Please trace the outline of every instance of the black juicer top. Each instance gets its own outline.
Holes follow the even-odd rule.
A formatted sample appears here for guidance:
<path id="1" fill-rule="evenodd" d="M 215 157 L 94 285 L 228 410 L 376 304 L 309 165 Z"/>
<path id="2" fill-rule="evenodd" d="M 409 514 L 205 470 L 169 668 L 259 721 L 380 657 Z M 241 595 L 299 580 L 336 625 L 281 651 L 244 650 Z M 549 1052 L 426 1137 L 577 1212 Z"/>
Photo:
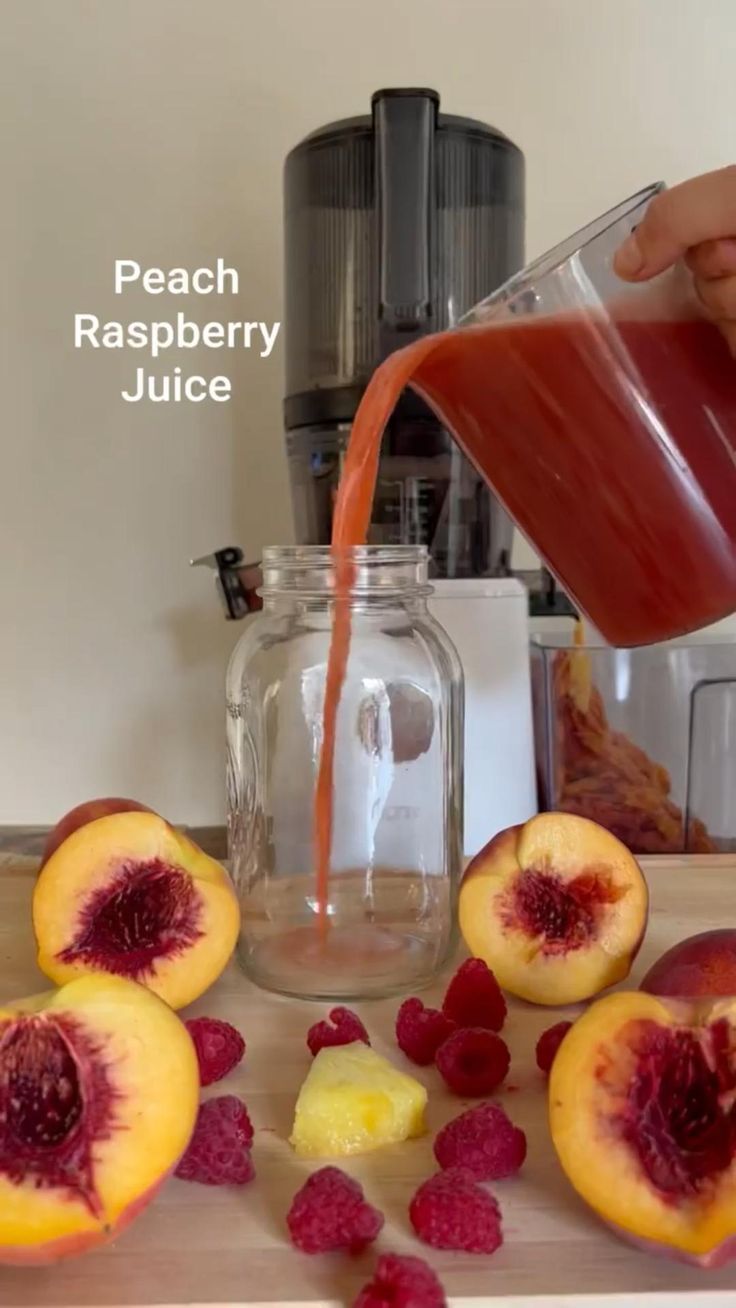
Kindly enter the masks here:
<path id="1" fill-rule="evenodd" d="M 372 115 L 341 120 L 315 131 L 289 153 L 285 165 L 286 429 L 327 422 L 350 422 L 371 372 L 386 355 L 422 335 L 449 327 L 524 264 L 524 156 L 500 131 L 475 120 L 439 113 L 439 95 L 430 89 L 381 90 L 372 97 Z"/>

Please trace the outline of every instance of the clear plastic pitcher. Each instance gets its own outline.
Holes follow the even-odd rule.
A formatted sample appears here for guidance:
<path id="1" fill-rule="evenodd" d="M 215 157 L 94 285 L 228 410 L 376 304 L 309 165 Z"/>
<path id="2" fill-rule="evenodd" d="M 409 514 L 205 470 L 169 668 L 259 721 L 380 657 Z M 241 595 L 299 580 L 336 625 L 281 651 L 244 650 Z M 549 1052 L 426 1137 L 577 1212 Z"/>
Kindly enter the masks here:
<path id="1" fill-rule="evenodd" d="M 653 186 L 620 205 L 521 272 L 417 358 L 410 382 L 439 414 L 584 615 L 613 646 L 632 646 L 675 637 L 717 620 L 736 610 L 736 365 L 716 328 L 702 317 L 688 271 L 681 265 L 644 285 L 626 286 L 613 272 L 613 256 L 621 241 L 635 228 L 659 186 Z"/>

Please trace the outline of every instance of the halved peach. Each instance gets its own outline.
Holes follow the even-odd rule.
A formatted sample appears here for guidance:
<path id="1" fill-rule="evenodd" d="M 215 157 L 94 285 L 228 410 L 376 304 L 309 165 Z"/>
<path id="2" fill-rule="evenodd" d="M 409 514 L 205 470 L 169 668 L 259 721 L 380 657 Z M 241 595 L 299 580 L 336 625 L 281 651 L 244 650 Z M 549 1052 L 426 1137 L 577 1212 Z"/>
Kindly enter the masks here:
<path id="1" fill-rule="evenodd" d="M 522 999 L 545 1005 L 562 1005 L 582 1001 L 627 976 L 644 934 L 648 910 L 648 891 L 642 872 L 627 848 L 605 829 L 588 820 L 571 814 L 545 813 L 498 834 L 472 861 L 464 876 L 459 895 L 459 918 L 462 935 L 471 953 L 487 962 L 503 988 Z"/>
<path id="2" fill-rule="evenodd" d="M 58 985 L 89 971 L 107 971 L 126 976 L 147 986 L 177 1009 L 198 998 L 218 977 L 230 958 L 238 936 L 240 916 L 237 898 L 225 869 L 156 814 L 137 811 L 106 816 L 80 827 L 60 845 L 44 866 L 33 890 L 33 921 L 40 969 Z"/>
<path id="3" fill-rule="evenodd" d="M 688 938 L 671 947 L 649 970 L 641 984 L 640 989 L 652 994 L 677 997 L 704 997 L 736 995 L 736 928 L 722 928 L 701 933 Z"/>
<path id="4" fill-rule="evenodd" d="M 150 808 L 134 800 L 118 797 L 105 797 L 81 803 L 65 814 L 48 834 L 42 854 L 41 867 L 47 861 L 63 841 L 80 827 L 99 818 L 119 812 L 135 811 L 152 812 Z"/>
<path id="5" fill-rule="evenodd" d="M 77 1254 L 115 1237 L 151 1200 L 187 1148 L 196 1121 L 199 1093 L 198 1066 L 193 1044 L 185 1026 L 165 1003 L 141 986 L 119 977 L 97 974 L 75 980 L 59 990 L 0 1007 L 0 1263 L 40 1264 Z"/>
<path id="6" fill-rule="evenodd" d="M 719 1266 L 736 1255 L 736 999 L 719 999 L 703 1003 L 660 999 L 640 992 L 619 992 L 596 1001 L 574 1024 L 560 1045 L 549 1076 L 549 1114 L 552 1139 L 564 1172 L 580 1196 L 621 1235 L 643 1248 L 706 1267 Z"/>

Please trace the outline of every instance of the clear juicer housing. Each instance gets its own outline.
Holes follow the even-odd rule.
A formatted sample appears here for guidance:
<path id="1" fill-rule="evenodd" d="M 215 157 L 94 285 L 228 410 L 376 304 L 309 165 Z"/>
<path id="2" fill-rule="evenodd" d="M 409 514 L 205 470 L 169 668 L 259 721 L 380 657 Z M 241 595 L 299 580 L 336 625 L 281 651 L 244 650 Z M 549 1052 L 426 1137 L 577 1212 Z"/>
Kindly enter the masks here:
<path id="1" fill-rule="evenodd" d="M 595 641 L 580 647 L 561 637 L 534 639 L 531 649 L 535 750 L 540 808 L 574 812 L 598 822 L 613 832 L 636 854 L 717 853 L 736 849 L 736 638 L 709 634 L 633 649 L 616 649 Z"/>

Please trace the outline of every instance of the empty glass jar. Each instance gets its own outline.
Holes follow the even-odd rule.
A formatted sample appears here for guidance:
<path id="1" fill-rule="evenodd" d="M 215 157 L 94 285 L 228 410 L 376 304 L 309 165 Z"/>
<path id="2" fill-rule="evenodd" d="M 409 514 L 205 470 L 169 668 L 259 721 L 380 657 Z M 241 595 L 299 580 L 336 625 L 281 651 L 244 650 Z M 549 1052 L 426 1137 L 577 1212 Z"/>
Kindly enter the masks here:
<path id="1" fill-rule="evenodd" d="M 329 547 L 268 548 L 263 557 L 263 611 L 251 619 L 231 658 L 227 682 L 229 835 L 231 864 L 243 911 L 239 955 L 245 971 L 260 985 L 288 994 L 331 999 L 383 995 L 430 982 L 451 948 L 462 847 L 462 673 L 454 646 L 427 610 L 427 550 L 423 547 L 366 546 L 354 549 L 350 654 L 337 715 L 331 856 L 326 903 L 318 897 L 314 845 L 314 796 L 321 749 L 326 668 L 330 642 L 334 568 Z"/>

